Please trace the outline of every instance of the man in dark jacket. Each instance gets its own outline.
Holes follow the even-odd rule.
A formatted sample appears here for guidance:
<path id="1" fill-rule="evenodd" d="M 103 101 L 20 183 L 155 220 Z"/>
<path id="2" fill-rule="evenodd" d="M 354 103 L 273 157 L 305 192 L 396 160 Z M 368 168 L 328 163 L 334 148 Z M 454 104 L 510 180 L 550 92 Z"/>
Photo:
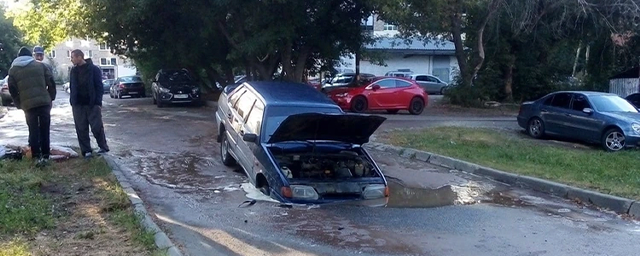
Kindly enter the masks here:
<path id="1" fill-rule="evenodd" d="M 102 71 L 89 60 L 84 60 L 84 54 L 81 50 L 77 49 L 71 52 L 71 60 L 74 65 L 70 72 L 70 102 L 72 109 L 76 131 L 83 157 L 93 157 L 93 151 L 90 144 L 89 126 L 93 134 L 100 149 L 97 153 L 105 153 L 109 151 L 106 139 L 101 112 L 103 91 L 102 78 Z"/>
<path id="2" fill-rule="evenodd" d="M 23 47 L 19 49 L 18 57 L 13 61 L 9 71 L 8 84 L 10 92 L 16 107 L 24 111 L 27 124 L 29 128 L 29 145 L 31 149 L 33 159 L 37 159 L 37 166 L 43 166 L 47 164 L 50 153 L 50 114 L 52 102 L 55 98 L 55 85 L 50 83 L 53 81 L 51 71 L 43 64 L 34 59 L 29 49 Z"/>

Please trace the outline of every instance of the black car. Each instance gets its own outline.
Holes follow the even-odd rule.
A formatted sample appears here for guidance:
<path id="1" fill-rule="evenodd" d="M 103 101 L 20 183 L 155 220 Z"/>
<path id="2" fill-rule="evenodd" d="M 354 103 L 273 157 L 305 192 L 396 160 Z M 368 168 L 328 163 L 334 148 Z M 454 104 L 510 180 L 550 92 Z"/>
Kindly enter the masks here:
<path id="1" fill-rule="evenodd" d="M 152 93 L 153 101 L 158 107 L 162 107 L 166 104 L 177 103 L 190 103 L 200 105 L 203 103 L 200 89 L 195 80 L 186 69 L 161 69 L 154 78 L 152 85 Z"/>
<path id="2" fill-rule="evenodd" d="M 112 82 L 109 92 L 111 98 L 115 98 L 122 99 L 123 96 L 129 96 L 138 98 L 142 97 L 146 97 L 146 94 L 143 80 L 137 76 L 126 76 L 124 77 L 120 77 Z"/>
<path id="3" fill-rule="evenodd" d="M 280 82 L 261 82 L 251 81 L 235 86 L 227 86 L 220 95 L 216 117 L 219 132 L 217 140 L 221 146 L 221 161 L 228 166 L 239 165 L 247 174 L 251 183 L 265 194 L 283 203 L 329 203 L 346 201 L 369 206 L 383 206 L 387 204 L 389 193 L 386 179 L 369 153 L 362 146 L 386 119 L 380 116 L 344 113 L 336 104 L 320 92 L 305 84 Z"/>
<path id="4" fill-rule="evenodd" d="M 640 93 L 636 93 L 628 95 L 625 99 L 630 102 L 633 106 L 640 109 Z"/>

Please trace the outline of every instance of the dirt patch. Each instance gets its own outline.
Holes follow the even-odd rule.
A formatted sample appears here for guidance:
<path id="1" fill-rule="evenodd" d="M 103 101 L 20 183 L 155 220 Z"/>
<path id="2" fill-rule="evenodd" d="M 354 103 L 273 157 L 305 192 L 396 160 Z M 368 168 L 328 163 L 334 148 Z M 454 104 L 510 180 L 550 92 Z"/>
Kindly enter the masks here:
<path id="1" fill-rule="evenodd" d="M 32 235 L 8 235 L 0 238 L 0 245 L 9 243 L 17 238 L 25 241 L 30 253 L 34 255 L 153 255 L 150 247 L 141 245 L 138 239 L 127 225 L 126 216 L 133 218 L 132 209 L 120 198 L 113 191 L 119 188 L 113 175 L 104 171 L 96 170 L 99 159 L 89 161 L 78 159 L 66 162 L 53 164 L 50 168 L 52 172 L 39 187 L 39 192 L 52 202 L 51 213 L 55 218 L 54 228 L 39 231 Z"/>

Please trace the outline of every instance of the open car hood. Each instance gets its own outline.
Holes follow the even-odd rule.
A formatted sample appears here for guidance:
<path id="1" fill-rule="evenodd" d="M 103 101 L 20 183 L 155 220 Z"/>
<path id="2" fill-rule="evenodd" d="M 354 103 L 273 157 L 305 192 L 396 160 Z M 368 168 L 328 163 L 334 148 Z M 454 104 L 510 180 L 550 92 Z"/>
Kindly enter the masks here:
<path id="1" fill-rule="evenodd" d="M 288 141 L 327 140 L 337 141 L 355 144 L 363 144 L 368 142 L 370 137 L 387 118 L 373 115 L 338 114 L 304 113 L 289 116 L 283 121 L 271 136 L 267 143 L 274 143 Z"/>

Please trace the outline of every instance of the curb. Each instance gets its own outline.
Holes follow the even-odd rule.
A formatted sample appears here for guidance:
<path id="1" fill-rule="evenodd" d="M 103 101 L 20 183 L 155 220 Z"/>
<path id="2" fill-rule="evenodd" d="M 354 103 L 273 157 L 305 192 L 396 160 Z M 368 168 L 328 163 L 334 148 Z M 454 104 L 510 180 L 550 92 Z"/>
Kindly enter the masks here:
<path id="1" fill-rule="evenodd" d="M 587 190 L 567 185 L 538 178 L 510 173 L 445 156 L 409 148 L 400 147 L 382 143 L 371 142 L 364 145 L 367 147 L 386 152 L 397 154 L 404 158 L 414 159 L 447 168 L 450 168 L 476 175 L 485 176 L 504 183 L 532 189 L 541 192 L 572 200 L 578 199 L 583 202 L 589 203 L 598 207 L 608 209 L 619 214 L 628 214 L 635 217 L 640 217 L 640 201 L 636 201 L 629 199 L 601 193 Z"/>
<path id="2" fill-rule="evenodd" d="M 145 208 L 144 203 L 137 194 L 131 185 L 119 166 L 111 156 L 107 155 L 103 155 L 105 160 L 111 168 L 118 181 L 130 200 L 135 212 L 142 217 L 141 223 L 145 228 L 153 233 L 156 246 L 161 250 L 165 250 L 169 256 L 182 256 L 182 254 L 176 246 L 171 241 L 167 235 L 159 227 L 153 220 Z"/>

